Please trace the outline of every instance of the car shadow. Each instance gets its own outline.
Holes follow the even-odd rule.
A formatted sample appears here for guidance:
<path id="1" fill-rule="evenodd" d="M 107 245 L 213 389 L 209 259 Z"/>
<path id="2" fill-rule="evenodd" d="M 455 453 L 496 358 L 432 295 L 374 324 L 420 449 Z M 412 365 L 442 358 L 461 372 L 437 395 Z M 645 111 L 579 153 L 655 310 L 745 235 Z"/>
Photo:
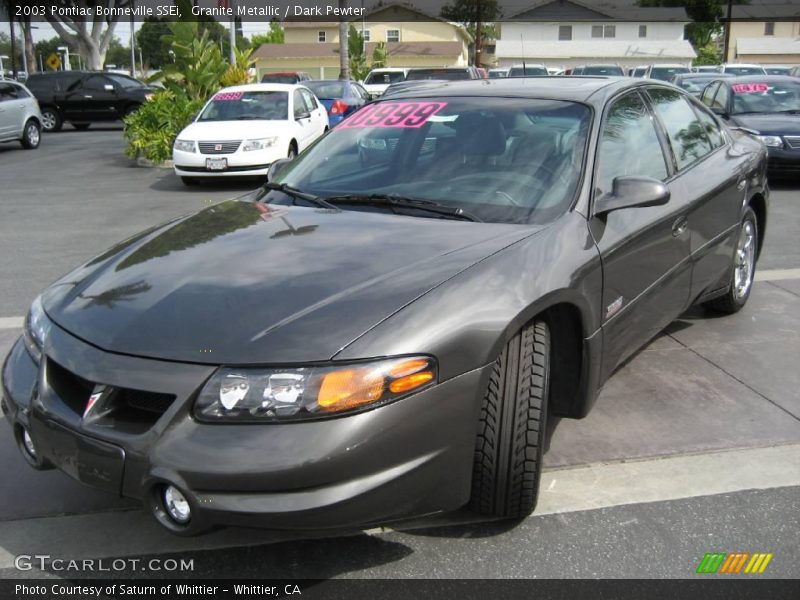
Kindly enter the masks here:
<path id="1" fill-rule="evenodd" d="M 175 173 L 170 169 L 162 169 L 165 173 L 156 179 L 149 187 L 153 190 L 158 191 L 164 191 L 194 193 L 205 193 L 210 190 L 219 191 L 248 192 L 255 189 L 265 182 L 263 178 L 225 178 L 201 180 L 195 185 L 185 185 Z"/>

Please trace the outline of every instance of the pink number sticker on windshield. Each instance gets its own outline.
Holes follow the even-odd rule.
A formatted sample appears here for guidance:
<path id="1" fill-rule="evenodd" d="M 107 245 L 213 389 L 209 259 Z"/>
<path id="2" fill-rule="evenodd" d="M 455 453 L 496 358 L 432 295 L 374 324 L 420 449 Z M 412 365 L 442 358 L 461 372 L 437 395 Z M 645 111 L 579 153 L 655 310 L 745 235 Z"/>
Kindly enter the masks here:
<path id="1" fill-rule="evenodd" d="M 763 93 L 769 91 L 769 85 L 765 83 L 742 83 L 732 85 L 732 89 L 734 93 Z"/>
<path id="2" fill-rule="evenodd" d="M 214 101 L 230 101 L 241 100 L 243 93 L 241 92 L 223 92 L 216 94 L 213 98 Z"/>
<path id="3" fill-rule="evenodd" d="M 447 106 L 447 102 L 430 102 L 420 101 L 418 102 L 388 102 L 367 106 L 339 124 L 339 128 L 420 128 L 433 116 Z"/>

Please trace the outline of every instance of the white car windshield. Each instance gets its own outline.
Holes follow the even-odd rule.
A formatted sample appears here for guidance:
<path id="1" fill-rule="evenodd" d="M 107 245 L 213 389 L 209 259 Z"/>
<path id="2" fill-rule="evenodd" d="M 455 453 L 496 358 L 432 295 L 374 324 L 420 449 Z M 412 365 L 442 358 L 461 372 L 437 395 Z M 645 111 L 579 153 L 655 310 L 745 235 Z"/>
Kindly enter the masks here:
<path id="1" fill-rule="evenodd" d="M 370 85 L 386 85 L 399 82 L 405 80 L 405 74 L 401 71 L 397 72 L 371 72 L 364 81 L 365 84 Z"/>
<path id="2" fill-rule="evenodd" d="M 461 209 L 483 221 L 515 223 L 544 222 L 555 218 L 570 207 L 580 182 L 591 113 L 585 105 L 572 102 L 549 100 L 475 97 L 390 100 L 369 105 L 353 114 L 279 173 L 276 182 L 334 202 L 344 210 L 389 210 L 379 202 L 369 205 L 364 199 L 372 195 L 439 204 Z M 275 203 L 303 203 L 274 190 L 266 200 Z M 347 196 L 358 196 L 362 202 L 348 204 Z"/>
<path id="3" fill-rule="evenodd" d="M 281 91 L 223 91 L 217 93 L 208 103 L 198 118 L 199 122 L 214 121 L 255 120 L 288 120 L 288 93 Z"/>

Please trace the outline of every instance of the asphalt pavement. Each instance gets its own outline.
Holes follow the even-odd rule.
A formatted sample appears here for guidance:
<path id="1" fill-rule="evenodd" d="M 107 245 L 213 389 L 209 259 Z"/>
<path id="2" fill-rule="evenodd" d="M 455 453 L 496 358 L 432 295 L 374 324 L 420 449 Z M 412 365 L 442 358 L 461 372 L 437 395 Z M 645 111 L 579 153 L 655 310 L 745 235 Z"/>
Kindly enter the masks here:
<path id="1" fill-rule="evenodd" d="M 518 522 L 484 523 L 464 511 L 364 531 L 292 533 L 230 529 L 187 540 L 166 534 L 135 503 L 83 487 L 57 471 L 37 472 L 29 469 L 14 447 L 9 428 L 0 427 L 0 577 L 34 577 L 39 572 L 14 569 L 15 556 L 40 552 L 71 558 L 179 556 L 194 558 L 193 577 L 498 577 L 691 577 L 706 552 L 774 552 L 774 557 L 763 577 L 797 577 L 800 573 L 800 368 L 800 191 L 800 185 L 784 183 L 773 187 L 767 236 L 754 290 L 747 308 L 735 316 L 720 317 L 695 308 L 677 320 L 610 379 L 588 418 L 550 422 L 540 505 L 534 515 Z M 44 137 L 40 150 L 24 151 L 13 145 L 0 145 L 0 353 L 3 357 L 19 334 L 22 318 L 35 295 L 63 273 L 137 231 L 251 189 L 253 183 L 220 183 L 187 188 L 168 170 L 140 168 L 124 156 L 121 129 L 95 126 L 83 133 L 69 129 Z"/>

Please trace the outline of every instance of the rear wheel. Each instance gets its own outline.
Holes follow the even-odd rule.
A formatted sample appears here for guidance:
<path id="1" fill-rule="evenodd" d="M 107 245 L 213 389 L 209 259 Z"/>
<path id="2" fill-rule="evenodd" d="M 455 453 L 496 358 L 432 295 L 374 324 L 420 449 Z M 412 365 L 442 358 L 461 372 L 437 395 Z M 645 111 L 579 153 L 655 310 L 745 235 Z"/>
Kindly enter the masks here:
<path id="1" fill-rule="evenodd" d="M 89 128 L 91 123 L 87 122 L 73 122 L 72 124 L 75 129 L 81 130 L 85 130 Z"/>
<path id="2" fill-rule="evenodd" d="M 745 212 L 740 225 L 736 248 L 733 259 L 732 270 L 729 288 L 725 295 L 708 301 L 705 306 L 718 312 L 729 314 L 735 313 L 743 308 L 749 297 L 755 272 L 758 243 L 758 237 L 757 220 L 754 212 L 749 206 Z"/>
<path id="3" fill-rule="evenodd" d="M 494 364 L 481 410 L 473 467 L 473 475 L 470 509 L 486 516 L 512 518 L 523 517 L 531 513 L 535 507 L 538 493 L 549 389 L 550 340 L 548 326 L 542 321 L 535 321 L 512 338 Z"/>
<path id="4" fill-rule="evenodd" d="M 23 148 L 28 149 L 34 149 L 38 147 L 41 141 L 40 128 L 39 124 L 33 119 L 29 119 L 24 125 L 23 134 L 21 141 Z"/>
<path id="5" fill-rule="evenodd" d="M 63 121 L 58 111 L 51 107 L 45 107 L 41 109 L 42 121 L 42 126 L 45 132 L 52 132 L 59 131 L 63 125 Z"/>

